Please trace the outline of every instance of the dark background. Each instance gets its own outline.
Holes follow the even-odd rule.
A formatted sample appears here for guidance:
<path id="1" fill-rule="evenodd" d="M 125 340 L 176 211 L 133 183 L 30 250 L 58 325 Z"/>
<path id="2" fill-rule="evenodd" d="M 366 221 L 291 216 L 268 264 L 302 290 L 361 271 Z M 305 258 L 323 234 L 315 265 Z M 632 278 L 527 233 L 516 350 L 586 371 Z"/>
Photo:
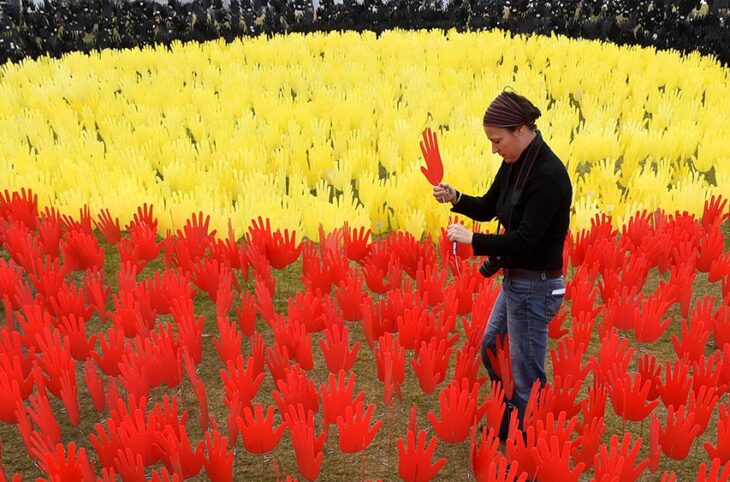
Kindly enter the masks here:
<path id="1" fill-rule="evenodd" d="M 92 0 L 48 1 L 44 4 L 15 0 L 0 0 L 0 63 L 45 55 L 57 57 L 66 52 L 108 48 L 126 48 L 151 44 L 168 44 L 175 39 L 203 41 L 222 37 L 229 41 L 240 36 L 297 32 L 347 30 L 380 32 L 397 27 L 405 29 L 435 28 L 465 30 L 479 30 L 497 27 L 515 33 L 561 34 L 574 38 L 599 39 L 621 45 L 631 44 L 713 55 L 726 66 L 730 60 L 730 21 L 729 0 L 685 1 L 653 0 L 563 0 L 559 1 L 491 0 L 455 0 L 449 3 L 427 0 L 366 0 L 362 2 L 323 0 L 313 5 L 312 0 L 271 1 L 247 0 L 195 0 L 185 3 L 173 0 L 166 4 L 143 0 Z"/>

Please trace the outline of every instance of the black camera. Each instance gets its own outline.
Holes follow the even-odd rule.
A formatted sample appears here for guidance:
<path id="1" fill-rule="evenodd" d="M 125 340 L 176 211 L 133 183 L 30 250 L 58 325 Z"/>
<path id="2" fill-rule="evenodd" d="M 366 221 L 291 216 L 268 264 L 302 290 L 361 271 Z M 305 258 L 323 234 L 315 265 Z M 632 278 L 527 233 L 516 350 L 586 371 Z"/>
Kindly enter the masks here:
<path id="1" fill-rule="evenodd" d="M 486 278 L 489 278 L 496 274 L 504 265 L 504 258 L 501 256 L 490 256 L 480 265 L 478 269 L 480 274 Z"/>

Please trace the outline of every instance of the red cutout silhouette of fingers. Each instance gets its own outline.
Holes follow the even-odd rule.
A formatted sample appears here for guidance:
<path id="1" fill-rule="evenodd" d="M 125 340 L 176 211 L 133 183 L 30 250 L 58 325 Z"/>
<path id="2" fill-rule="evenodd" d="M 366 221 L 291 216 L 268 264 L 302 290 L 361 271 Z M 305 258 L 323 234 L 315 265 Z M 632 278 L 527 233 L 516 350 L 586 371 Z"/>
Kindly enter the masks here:
<path id="1" fill-rule="evenodd" d="M 714 458 L 709 468 L 709 472 L 707 472 L 708 468 L 704 463 L 699 466 L 696 479 L 696 482 L 727 482 L 730 478 L 730 462 L 723 463 L 720 459 Z"/>
<path id="2" fill-rule="evenodd" d="M 211 432 L 205 432 L 205 447 L 207 455 L 203 460 L 203 465 L 207 474 L 209 479 L 213 482 L 233 482 L 233 451 L 228 449 L 228 439 L 222 436 L 216 427 L 211 436 Z"/>
<path id="3" fill-rule="evenodd" d="M 666 422 L 666 428 L 662 427 L 656 415 L 653 415 L 651 423 L 659 426 L 659 442 L 665 455 L 677 460 L 682 460 L 687 457 L 692 443 L 698 434 L 700 429 L 695 420 L 695 413 L 686 414 L 685 406 L 681 406 L 677 409 L 673 406 L 669 406 Z"/>
<path id="4" fill-rule="evenodd" d="M 305 479 L 312 481 L 318 477 L 323 459 L 323 455 L 322 448 L 327 438 L 326 431 L 315 435 L 314 424 L 314 413 L 310 410 L 305 412 L 304 408 L 300 403 L 296 407 L 290 406 L 284 416 L 285 422 L 289 430 L 296 457 L 298 467 L 301 474 Z"/>
<path id="5" fill-rule="evenodd" d="M 348 224 L 345 222 L 344 231 L 344 247 L 346 256 L 351 260 L 355 261 L 362 265 L 365 258 L 369 255 L 371 245 L 370 240 L 371 230 L 369 229 L 365 230 L 365 227 L 355 228 L 350 228 Z"/>
<path id="6" fill-rule="evenodd" d="M 643 380 L 640 373 L 632 380 L 630 373 L 622 373 L 615 370 L 610 372 L 608 377 L 609 387 L 609 394 L 612 404 L 617 415 L 621 416 L 623 420 L 640 421 L 647 417 L 654 409 L 660 401 L 656 400 L 647 403 L 648 395 L 651 384 L 651 380 Z"/>
<path id="7" fill-rule="evenodd" d="M 131 448 L 127 447 L 124 449 L 119 449 L 116 456 L 114 458 L 114 467 L 120 475 L 122 480 L 132 482 L 145 482 L 145 467 L 141 455 L 134 452 Z"/>
<path id="8" fill-rule="evenodd" d="M 574 463 L 584 463 L 586 471 L 592 467 L 602 439 L 606 429 L 606 425 L 602 416 L 583 424 L 582 428 L 578 429 L 579 435 L 572 449 L 572 455 Z"/>
<path id="9" fill-rule="evenodd" d="M 693 389 L 690 393 L 689 401 L 687 407 L 687 413 L 694 413 L 695 417 L 695 422 L 699 428 L 698 436 L 703 434 L 707 428 L 711 417 L 714 411 L 715 406 L 719 398 L 719 394 L 715 387 L 702 386 L 696 391 Z"/>
<path id="10" fill-rule="evenodd" d="M 685 405 L 691 387 L 693 383 L 693 378 L 689 375 L 690 365 L 684 360 L 680 359 L 676 359 L 673 365 L 667 360 L 665 364 L 665 381 L 659 385 L 660 395 L 665 406 L 672 406 L 677 407 Z"/>
<path id="11" fill-rule="evenodd" d="M 461 380 L 465 378 L 469 381 L 470 385 L 476 384 L 481 385 L 486 381 L 486 377 L 478 377 L 481 361 L 477 349 L 465 343 L 456 355 L 456 361 L 454 367 L 454 380 Z"/>
<path id="12" fill-rule="evenodd" d="M 433 337 L 429 343 L 423 341 L 418 351 L 417 357 L 411 360 L 411 365 L 418 379 L 419 385 L 422 391 L 427 394 L 431 393 L 445 378 L 452 349 L 451 345 L 446 340 Z"/>
<path id="13" fill-rule="evenodd" d="M 446 463 L 446 458 L 440 458 L 433 463 L 431 462 L 437 445 L 437 437 L 432 437 L 426 446 L 426 438 L 427 434 L 425 430 L 419 430 L 417 436 L 412 429 L 409 429 L 405 439 L 398 439 L 397 444 L 399 459 L 399 476 L 406 482 L 424 482 L 432 480 Z"/>
<path id="14" fill-rule="evenodd" d="M 518 462 L 519 468 L 527 474 L 529 479 L 534 479 L 538 470 L 538 463 L 535 450 L 538 440 L 546 435 L 544 432 L 537 435 L 536 427 L 531 425 L 526 426 L 524 430 L 517 429 L 517 421 L 518 413 L 514 409 L 511 414 L 509 435 L 505 444 L 506 450 L 506 454 L 509 460 Z"/>
<path id="15" fill-rule="evenodd" d="M 282 423 L 278 427 L 274 427 L 274 406 L 268 406 L 265 415 L 262 404 L 256 403 L 253 408 L 247 406 L 243 410 L 243 416 L 237 418 L 237 424 L 240 430 L 243 440 L 244 448 L 251 453 L 258 454 L 269 452 L 277 446 L 284 432 L 286 425 Z"/>
<path id="16" fill-rule="evenodd" d="M 578 481 L 584 470 L 585 466 L 583 462 L 577 462 L 572 469 L 570 468 L 571 456 L 571 441 L 565 441 L 561 444 L 557 437 L 553 436 L 548 439 L 542 438 L 537 441 L 537 445 L 535 449 L 535 454 L 539 464 L 538 475 L 541 481 L 552 482 Z"/>
<path id="17" fill-rule="evenodd" d="M 344 414 L 347 407 L 356 405 L 364 399 L 364 392 L 360 391 L 357 395 L 353 397 L 353 391 L 355 387 L 356 374 L 352 371 L 346 379 L 344 370 L 340 370 L 336 376 L 333 374 L 329 374 L 327 384 L 321 384 L 320 389 L 323 411 L 323 428 L 326 432 L 329 425 L 337 423 L 337 419 Z"/>
<path id="18" fill-rule="evenodd" d="M 427 412 L 427 418 L 441 440 L 450 443 L 456 443 L 465 440 L 468 436 L 475 419 L 477 411 L 479 384 L 471 385 L 467 378 L 460 382 L 455 380 L 439 393 L 439 406 L 441 418 L 439 418 L 432 412 Z"/>
<path id="19" fill-rule="evenodd" d="M 497 457 L 490 462 L 486 475 L 476 479 L 480 482 L 525 482 L 528 477 L 527 473 L 521 470 L 517 461 L 513 461 L 507 462 L 507 459 L 498 453 Z"/>
<path id="20" fill-rule="evenodd" d="M 278 390 L 272 391 L 272 395 L 277 404 L 281 414 L 287 413 L 289 407 L 303 406 L 305 410 L 314 413 L 319 412 L 319 399 L 314 380 L 309 379 L 306 372 L 297 365 L 293 365 L 284 379 L 280 379 L 276 383 Z"/>
<path id="21" fill-rule="evenodd" d="M 426 166 L 421 166 L 421 171 L 427 179 L 433 186 L 437 186 L 443 179 L 443 166 L 439 150 L 437 136 L 429 127 L 424 130 L 422 134 L 422 140 L 419 144 Z"/>
<path id="22" fill-rule="evenodd" d="M 481 420 L 482 416 L 486 416 L 486 425 L 497 430 L 501 425 L 502 419 L 506 411 L 505 392 L 500 382 L 496 380 L 491 382 L 491 388 L 483 404 L 478 407 L 477 415 L 477 419 Z"/>
<path id="23" fill-rule="evenodd" d="M 595 459 L 594 472 L 595 480 L 615 480 L 617 476 L 619 481 L 630 480 L 637 480 L 643 471 L 649 466 L 650 462 L 647 458 L 636 465 L 636 460 L 643 442 L 641 438 L 637 438 L 632 446 L 632 437 L 630 433 L 625 433 L 619 446 L 619 436 L 613 435 L 610 440 L 609 446 L 601 445 Z"/>
<path id="24" fill-rule="evenodd" d="M 104 249 L 100 247 L 96 238 L 89 232 L 71 231 L 63 236 L 60 243 L 60 250 L 63 256 L 65 268 L 70 271 L 85 271 L 86 269 L 101 268 L 104 266 Z"/>
<path id="25" fill-rule="evenodd" d="M 720 463 L 725 464 L 730 463 L 730 411 L 727 404 L 722 404 L 719 408 L 719 416 L 717 424 L 717 442 L 714 446 L 708 441 L 704 442 L 704 447 L 710 458 L 715 459 L 719 459 Z"/>
<path id="26" fill-rule="evenodd" d="M 331 325 L 325 332 L 325 339 L 319 339 L 319 345 L 324 355 L 327 366 L 330 373 L 336 373 L 342 370 L 349 371 L 355 363 L 360 346 L 359 342 L 354 344 L 351 350 L 349 346 L 349 330 L 346 326 Z"/>
<path id="27" fill-rule="evenodd" d="M 344 414 L 337 417 L 337 424 L 339 432 L 339 447 L 342 452 L 347 453 L 357 453 L 366 449 L 377 434 L 383 424 L 382 420 L 376 421 L 371 428 L 370 426 L 375 406 L 371 403 L 363 413 L 364 406 L 362 401 L 358 401 L 356 404 L 347 406 L 344 411 Z"/>

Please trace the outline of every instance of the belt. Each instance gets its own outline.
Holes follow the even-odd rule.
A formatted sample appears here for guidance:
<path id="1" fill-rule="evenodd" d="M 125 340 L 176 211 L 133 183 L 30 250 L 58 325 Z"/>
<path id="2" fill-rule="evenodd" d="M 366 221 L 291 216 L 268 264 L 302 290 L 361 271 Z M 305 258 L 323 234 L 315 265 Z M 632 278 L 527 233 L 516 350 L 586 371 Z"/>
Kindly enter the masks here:
<path id="1" fill-rule="evenodd" d="M 504 268 L 504 277 L 512 279 L 541 280 L 555 279 L 564 275 L 561 269 L 545 271 L 530 270 L 514 268 Z"/>

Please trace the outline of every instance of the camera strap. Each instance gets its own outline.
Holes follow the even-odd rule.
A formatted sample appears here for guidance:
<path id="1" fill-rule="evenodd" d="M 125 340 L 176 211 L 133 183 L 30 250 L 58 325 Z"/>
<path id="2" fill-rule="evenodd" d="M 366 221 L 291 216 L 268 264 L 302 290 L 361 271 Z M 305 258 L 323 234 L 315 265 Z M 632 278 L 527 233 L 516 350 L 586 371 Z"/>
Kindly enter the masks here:
<path id="1" fill-rule="evenodd" d="M 530 173 L 533 167 L 540 149 L 543 143 L 543 139 L 539 129 L 534 139 L 528 146 L 526 151 L 524 160 L 517 175 L 510 198 L 511 205 L 509 211 L 507 227 L 508 232 L 511 228 L 511 222 L 514 206 L 518 203 L 525 186 Z M 527 164 L 527 170 L 522 177 L 523 170 Z M 508 176 L 508 183 L 511 176 L 511 170 Z M 504 203 L 502 207 L 504 210 Z"/>

